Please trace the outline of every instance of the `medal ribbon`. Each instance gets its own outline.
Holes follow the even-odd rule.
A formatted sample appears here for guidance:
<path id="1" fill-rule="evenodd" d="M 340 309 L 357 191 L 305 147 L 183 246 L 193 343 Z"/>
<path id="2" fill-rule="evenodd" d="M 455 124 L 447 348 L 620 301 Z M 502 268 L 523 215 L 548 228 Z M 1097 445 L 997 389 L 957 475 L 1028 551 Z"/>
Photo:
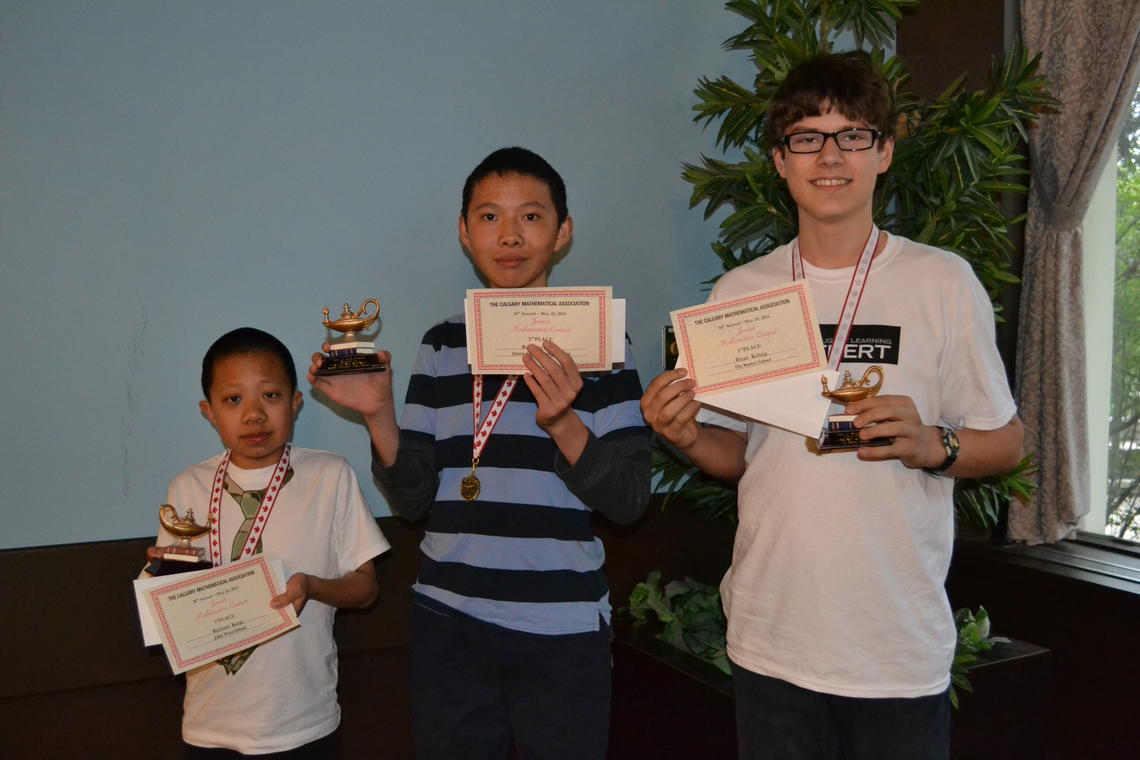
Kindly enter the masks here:
<path id="1" fill-rule="evenodd" d="M 271 513 L 283 484 L 283 478 L 289 467 L 291 444 L 287 443 L 275 468 L 260 504 L 239 558 L 244 559 L 252 556 Z M 212 564 L 219 567 L 222 563 L 221 544 L 221 520 L 220 516 L 222 496 L 225 491 L 223 484 L 232 452 L 227 449 L 220 461 L 214 478 L 210 506 L 210 556 Z"/>
<path id="2" fill-rule="evenodd" d="M 851 331 L 870 268 L 879 236 L 879 229 L 873 223 L 870 234 L 853 273 L 828 356 L 828 370 L 838 370 L 843 352 Z M 797 236 L 792 245 L 792 271 L 793 281 L 802 278 L 806 279 Z"/>
<path id="3" fill-rule="evenodd" d="M 505 378 L 482 425 L 480 423 L 482 404 L 483 375 L 477 373 L 473 378 L 473 400 L 472 404 L 473 420 L 473 436 L 472 463 L 473 471 L 486 445 L 490 435 L 499 420 L 506 403 L 516 386 L 520 375 L 510 375 Z"/>

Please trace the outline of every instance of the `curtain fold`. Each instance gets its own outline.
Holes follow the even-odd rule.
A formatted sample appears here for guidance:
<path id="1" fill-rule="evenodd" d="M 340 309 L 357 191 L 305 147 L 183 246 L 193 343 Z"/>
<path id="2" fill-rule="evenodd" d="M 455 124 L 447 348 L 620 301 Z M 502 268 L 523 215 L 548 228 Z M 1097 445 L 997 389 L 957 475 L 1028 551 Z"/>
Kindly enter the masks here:
<path id="1" fill-rule="evenodd" d="M 1081 224 L 1091 196 L 1136 90 L 1140 69 L 1140 1 L 1127 0 L 1021 0 L 1022 35 L 1028 49 L 1041 52 L 1041 72 L 1062 104 L 1057 113 L 1045 114 L 1030 137 L 1031 175 L 1017 346 L 1016 393 L 1026 432 L 1026 450 L 1037 456 L 1037 490 L 1030 503 L 1012 502 L 1007 537 L 1029 543 L 1053 542 L 1072 535 L 1081 517 L 1089 511 L 1089 476 L 1082 271 L 1083 244 Z"/>

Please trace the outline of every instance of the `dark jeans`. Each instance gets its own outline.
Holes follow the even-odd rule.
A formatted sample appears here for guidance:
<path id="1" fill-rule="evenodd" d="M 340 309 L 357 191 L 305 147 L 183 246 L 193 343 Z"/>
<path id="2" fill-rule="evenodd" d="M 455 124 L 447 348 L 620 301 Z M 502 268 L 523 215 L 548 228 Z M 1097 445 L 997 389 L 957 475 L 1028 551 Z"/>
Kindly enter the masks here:
<path id="1" fill-rule="evenodd" d="M 219 760 L 243 758 L 256 758 L 260 760 L 340 760 L 340 728 L 326 736 L 290 750 L 266 754 L 247 755 L 229 749 L 213 748 L 205 748 L 183 742 L 183 760 Z"/>
<path id="2" fill-rule="evenodd" d="M 950 705 L 947 693 L 918 698 L 854 698 L 831 695 L 804 689 L 781 680 L 757 674 L 732 664 L 740 760 L 947 760 L 949 756 Z"/>
<path id="3" fill-rule="evenodd" d="M 604 759 L 608 742 L 612 666 L 609 628 L 603 624 L 598 632 L 558 636 L 541 636 L 509 630 L 454 613 L 426 607 L 418 599 L 412 608 L 411 668 L 413 719 L 417 760 L 504 760 L 513 742 L 519 760 L 532 758 L 578 760 Z"/>

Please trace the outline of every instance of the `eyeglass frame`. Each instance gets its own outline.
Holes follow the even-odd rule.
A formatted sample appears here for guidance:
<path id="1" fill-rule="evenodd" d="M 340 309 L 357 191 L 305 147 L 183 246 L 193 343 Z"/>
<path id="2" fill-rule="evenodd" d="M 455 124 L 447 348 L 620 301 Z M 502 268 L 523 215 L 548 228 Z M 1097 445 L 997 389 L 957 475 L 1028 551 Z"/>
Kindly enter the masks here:
<path id="1" fill-rule="evenodd" d="M 818 130 L 805 130 L 782 136 L 780 140 L 781 145 L 791 153 L 799 155 L 811 155 L 822 152 L 828 138 L 832 139 L 838 150 L 845 152 L 860 152 L 874 148 L 880 142 L 884 136 L 883 130 L 857 127 L 853 127 L 835 132 L 826 132 Z M 838 136 L 851 132 L 870 132 L 872 137 L 870 145 L 864 148 L 845 148 L 838 142 Z M 806 134 L 819 135 L 823 138 L 818 149 L 813 151 L 801 151 L 793 150 L 790 144 L 791 138 Z"/>

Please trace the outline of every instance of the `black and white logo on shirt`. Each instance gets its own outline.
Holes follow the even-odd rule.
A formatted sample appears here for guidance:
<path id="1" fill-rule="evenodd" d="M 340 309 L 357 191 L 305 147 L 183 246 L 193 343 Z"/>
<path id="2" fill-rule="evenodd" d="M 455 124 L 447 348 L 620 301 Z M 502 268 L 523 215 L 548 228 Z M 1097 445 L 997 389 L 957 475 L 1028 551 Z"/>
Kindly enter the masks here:
<path id="1" fill-rule="evenodd" d="M 854 324 L 840 360 L 845 363 L 866 363 L 898 365 L 901 330 L 900 326 Z M 836 329 L 836 324 L 821 324 L 820 329 L 825 351 L 830 351 Z"/>

